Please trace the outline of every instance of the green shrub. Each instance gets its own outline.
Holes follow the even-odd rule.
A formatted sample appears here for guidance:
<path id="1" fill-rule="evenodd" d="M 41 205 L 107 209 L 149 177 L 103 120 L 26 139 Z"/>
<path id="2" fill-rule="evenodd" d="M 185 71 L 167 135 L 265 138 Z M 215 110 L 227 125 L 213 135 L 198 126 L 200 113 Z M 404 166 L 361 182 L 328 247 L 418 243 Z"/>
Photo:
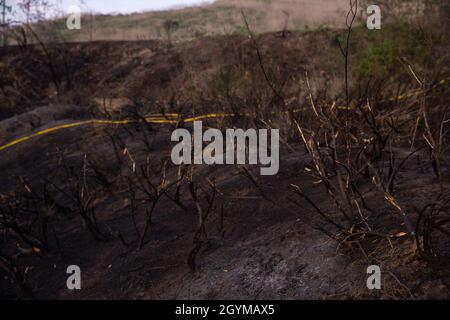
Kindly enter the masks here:
<path id="1" fill-rule="evenodd" d="M 400 62 L 400 59 L 405 59 L 418 67 L 423 69 L 430 63 L 429 58 L 432 53 L 427 41 L 433 38 L 433 31 L 425 28 L 420 28 L 412 24 L 402 21 L 398 21 L 392 23 L 383 25 L 381 30 L 369 30 L 364 26 L 355 28 L 354 33 L 351 39 L 351 52 L 353 61 L 350 61 L 354 67 L 353 71 L 359 79 L 374 78 L 383 78 L 404 71 L 404 68 Z M 340 35 L 341 43 L 344 43 L 344 34 Z"/>

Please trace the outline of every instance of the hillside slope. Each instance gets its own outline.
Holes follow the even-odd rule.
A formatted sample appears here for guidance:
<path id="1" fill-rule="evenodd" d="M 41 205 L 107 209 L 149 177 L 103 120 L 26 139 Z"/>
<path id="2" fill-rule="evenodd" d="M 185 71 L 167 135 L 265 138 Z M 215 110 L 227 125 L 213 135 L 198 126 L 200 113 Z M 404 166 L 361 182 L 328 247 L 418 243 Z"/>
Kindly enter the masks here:
<path id="1" fill-rule="evenodd" d="M 175 10 L 156 12 L 137 13 L 129 15 L 84 15 L 82 19 L 82 29 L 70 31 L 65 29 L 65 21 L 60 20 L 53 23 L 51 27 L 51 32 L 58 30 L 62 33 L 64 39 L 72 41 L 107 40 L 128 40 L 171 39 L 172 41 L 189 40 L 204 36 L 239 34 L 244 33 L 242 14 L 244 11 L 256 33 L 280 31 L 286 28 L 293 30 L 305 30 L 325 26 L 331 27 L 342 26 L 348 6 L 347 0 L 253 0 L 238 1 L 234 0 L 219 0 L 213 4 Z"/>
<path id="2" fill-rule="evenodd" d="M 0 220 L 1 250 L 26 275 L 24 283 L 37 298 L 98 299 L 110 298 L 145 299 L 199 298 L 209 299 L 450 298 L 448 267 L 428 262 L 415 254 L 401 217 L 369 180 L 361 176 L 356 183 L 365 200 L 358 207 L 374 229 L 361 239 L 354 233 L 351 241 L 335 242 L 326 234 L 335 231 L 292 187 L 297 186 L 335 220 L 343 220 L 324 187 L 310 172 L 314 168 L 299 136 L 295 121 L 311 132 L 318 122 L 310 108 L 309 82 L 312 88 L 312 99 L 322 112 L 334 111 L 333 99 L 342 104 L 342 62 L 336 42 L 338 31 L 321 30 L 303 33 L 270 33 L 256 37 L 269 80 L 280 87 L 277 98 L 264 77 L 252 39 L 245 36 L 218 36 L 170 45 L 161 41 L 71 43 L 51 47 L 54 76 L 49 69 L 47 58 L 38 46 L 12 47 L 2 52 L 0 70 L 3 74 L 0 134 L 3 143 L 56 126 L 92 119 L 137 119 L 129 125 L 86 125 L 40 135 L 0 152 L 0 209 L 5 219 Z M 443 116 L 448 117 L 448 84 L 432 87 L 421 96 L 397 101 L 388 100 L 394 94 L 404 94 L 418 88 L 414 80 L 398 71 L 393 65 L 387 69 L 392 80 L 386 87 L 372 85 L 366 99 L 371 101 L 377 127 L 364 126 L 367 109 L 352 110 L 354 147 L 369 154 L 380 145 L 368 148 L 378 133 L 394 135 L 382 157 L 388 162 L 380 163 L 381 170 L 400 163 L 394 187 L 396 201 L 415 222 L 415 208 L 421 208 L 437 195 L 448 198 L 448 167 L 442 166 L 443 180 L 436 178 L 422 127 L 417 135 L 418 149 L 411 161 L 403 161 L 410 151 L 409 138 L 425 98 L 434 111 L 430 115 L 431 125 L 443 125 L 447 133 L 449 122 L 441 123 Z M 237 116 L 204 120 L 204 126 L 215 128 L 279 128 L 281 133 L 280 172 L 275 176 L 260 176 L 258 166 L 211 166 L 177 167 L 170 162 L 172 124 L 149 124 L 142 121 L 144 115 L 174 112 L 189 115 L 236 112 Z M 398 55 L 407 56 L 421 47 L 405 35 L 421 40 L 417 33 L 407 30 L 395 35 Z M 371 263 L 381 264 L 384 274 L 382 291 L 369 291 L 366 286 L 366 267 Z M 76 292 L 66 290 L 66 265 L 78 264 L 83 270 L 83 290 Z M 23 297 L 26 292 L 3 270 L 0 278 L 1 298 Z M 378 60 L 389 56 L 383 51 L 376 56 L 368 45 L 365 72 L 379 71 Z M 199 243 L 197 219 L 198 204 L 205 209 L 212 203 Z M 433 235 L 437 253 L 448 258 L 448 240 L 436 231 Z M 162 175 L 168 186 L 152 212 L 154 185 L 158 191 Z M 431 54 L 421 53 L 428 63 L 439 64 L 437 45 Z M 438 79 L 448 78 L 447 60 L 443 60 Z M 173 183 L 180 175 L 179 167 L 183 172 L 180 187 Z M 444 144 L 442 160 L 450 159 Z M 189 192 L 197 190 L 199 197 L 195 201 Z M 329 167 L 330 179 L 337 179 Z M 355 36 L 367 31 L 358 29 Z M 179 123 L 188 129 L 192 124 Z M 383 69 L 389 65 L 381 59 Z M 370 38 L 373 47 L 377 39 Z"/>

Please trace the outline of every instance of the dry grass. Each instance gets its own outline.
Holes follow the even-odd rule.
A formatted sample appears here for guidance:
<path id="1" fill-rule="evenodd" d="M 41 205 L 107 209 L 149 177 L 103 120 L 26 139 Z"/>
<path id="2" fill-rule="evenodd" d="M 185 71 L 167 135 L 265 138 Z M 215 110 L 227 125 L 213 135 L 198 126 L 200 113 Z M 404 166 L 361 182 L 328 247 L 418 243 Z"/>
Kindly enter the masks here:
<path id="1" fill-rule="evenodd" d="M 213 4 L 168 11 L 137 13 L 129 15 L 85 15 L 82 21 L 82 29 L 78 31 L 69 31 L 64 29 L 64 21 L 57 21 L 64 38 L 70 41 L 116 40 L 132 40 L 167 39 L 169 35 L 164 25 L 168 21 L 176 21 L 178 25 L 177 29 L 171 31 L 174 41 L 189 40 L 205 36 L 224 35 L 245 33 L 242 19 L 241 11 L 245 11 L 253 28 L 256 33 L 273 32 L 281 31 L 285 28 L 292 30 L 300 31 L 322 27 L 341 27 L 345 11 L 348 4 L 348 0 L 322 0 L 318 1 L 300 0 L 248 0 L 244 1 L 228 0 L 220 0 Z"/>

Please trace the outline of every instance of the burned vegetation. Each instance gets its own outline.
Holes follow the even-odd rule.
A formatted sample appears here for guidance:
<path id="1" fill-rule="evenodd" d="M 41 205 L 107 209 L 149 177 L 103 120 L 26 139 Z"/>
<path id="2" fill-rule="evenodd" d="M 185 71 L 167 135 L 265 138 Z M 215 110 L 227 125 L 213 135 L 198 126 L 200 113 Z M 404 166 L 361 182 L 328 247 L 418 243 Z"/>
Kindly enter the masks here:
<path id="1" fill-rule="evenodd" d="M 219 36 L 178 43 L 159 41 L 68 43 L 39 41 L 39 34 L 22 31 L 15 45 L 0 49 L 0 171 L 0 298 L 211 298 L 274 299 L 319 298 L 449 298 L 450 226 L 450 122 L 448 29 L 433 27 L 433 21 L 418 22 L 390 21 L 376 36 L 358 24 L 357 8 L 352 6 L 347 18 L 347 29 L 255 34 L 244 13 L 242 19 L 246 35 Z M 261 177 L 258 165 L 175 165 L 171 160 L 171 133 L 178 128 L 191 129 L 193 120 L 200 117 L 205 128 L 280 129 L 280 161 L 278 175 Z M 83 273 L 83 290 L 71 291 L 66 289 L 67 266 L 79 265 Z M 383 273 L 382 290 L 369 291 L 366 287 L 367 266 L 379 264 Z"/>

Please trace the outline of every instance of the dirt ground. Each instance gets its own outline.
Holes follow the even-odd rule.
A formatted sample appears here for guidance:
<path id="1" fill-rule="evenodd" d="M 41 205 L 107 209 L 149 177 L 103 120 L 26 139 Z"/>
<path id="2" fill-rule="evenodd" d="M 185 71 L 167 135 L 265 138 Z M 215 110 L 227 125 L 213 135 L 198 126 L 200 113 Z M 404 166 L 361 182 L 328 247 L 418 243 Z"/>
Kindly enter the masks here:
<path id="1" fill-rule="evenodd" d="M 309 159 L 304 147 L 290 136 L 282 136 L 280 173 L 272 177 L 261 177 L 258 166 L 212 166 L 195 165 L 194 179 L 207 198 L 215 183 L 217 204 L 206 222 L 207 239 L 204 239 L 195 259 L 195 272 L 188 266 L 188 258 L 193 249 L 197 222 L 196 207 L 185 184 L 180 189 L 180 206 L 164 195 L 157 204 L 149 230 L 140 248 L 138 230 L 143 231 L 148 204 L 135 209 L 127 196 L 127 178 L 136 162 L 138 169 L 149 161 L 151 169 L 161 175 L 160 165 L 170 158 L 172 125 L 142 125 L 104 126 L 90 124 L 37 137 L 2 151 L 0 155 L 0 192 L 2 196 L 20 189 L 21 181 L 26 181 L 37 190 L 43 189 L 46 181 L 55 181 L 62 186 L 69 186 L 74 178 L 66 172 L 78 172 L 90 159 L 102 173 L 89 171 L 93 186 L 101 183 L 94 179 L 106 178 L 108 188 L 87 188 L 95 197 L 93 202 L 100 230 L 115 236 L 103 241 L 96 240 L 80 216 L 56 207 L 52 212 L 48 236 L 51 249 L 46 254 L 31 251 L 17 240 L 10 241 L 6 233 L 2 236 L 5 250 L 15 252 L 14 261 L 23 273 L 27 285 L 38 299 L 371 299 L 405 299 L 450 298 L 448 276 L 443 268 L 433 268 L 414 254 L 413 241 L 403 236 L 387 239 L 375 239 L 360 246 L 348 247 L 333 240 L 320 230 L 324 223 L 306 201 L 293 195 L 291 184 L 298 185 L 326 210 L 333 210 L 325 189 L 318 187 L 304 169 Z M 231 104 L 257 103 L 268 97 L 257 90 L 248 100 L 237 100 L 243 87 L 259 88 L 262 80 L 239 72 L 238 81 L 217 66 L 225 61 L 237 65 L 243 62 L 252 72 L 260 72 L 251 40 L 243 36 L 204 39 L 171 47 L 159 42 L 72 44 L 67 50 L 80 60 L 68 58 L 70 74 L 77 85 L 69 87 L 59 103 L 54 102 L 50 77 L 44 77 L 38 63 L 30 73 L 22 74 L 19 68 L 5 76 L 5 82 L 18 76 L 23 84 L 39 77 L 36 88 L 46 88 L 38 92 L 12 86 L 7 87 L 16 94 L 2 100 L 6 106 L 22 101 L 23 110 L 14 109 L 0 121 L 1 143 L 56 125 L 96 117 L 124 118 L 139 111 L 132 108 L 138 106 L 145 112 L 180 112 L 193 115 L 216 111 L 224 100 Z M 305 83 L 298 75 L 310 71 L 313 86 L 333 82 L 334 75 L 325 74 L 322 60 L 307 53 L 324 45 L 334 48 L 332 33 L 320 32 L 316 35 L 289 33 L 286 39 L 277 34 L 266 34 L 259 39 L 267 63 L 274 66 L 273 78 L 289 73 L 297 87 Z M 412 161 L 401 170 L 397 189 L 402 205 L 408 212 L 421 205 L 439 184 L 430 169 L 417 173 L 418 164 Z M 381 201 L 367 184 L 367 204 L 386 216 L 386 232 L 401 235 L 406 229 L 397 212 L 385 202 Z M 77 264 L 82 269 L 82 291 L 69 291 L 66 286 L 66 267 Z M 1 270 L 0 297 L 6 299 L 23 296 L 8 275 Z M 373 264 L 380 265 L 382 272 L 382 290 L 368 290 L 366 268 Z M 255 123 L 247 119 L 204 121 L 204 127 L 253 127 Z M 24 67 L 19 55 L 6 52 L 2 56 L 6 64 Z M 177 175 L 177 166 L 168 165 L 166 175 L 170 180 Z M 298 102 L 298 93 L 293 85 L 286 100 Z M 57 200 L 62 206 L 69 206 L 69 197 L 58 195 Z M 287 128 L 288 119 L 281 116 L 275 120 L 283 129 Z M 214 100 L 214 92 L 221 92 L 220 99 Z M 420 185 L 427 187 L 427 193 L 421 192 Z"/>
<path id="2" fill-rule="evenodd" d="M 196 167 L 196 173 L 206 185 L 205 179 L 215 180 L 221 197 L 226 204 L 222 228 L 219 216 L 211 216 L 207 226 L 212 239 L 198 253 L 196 272 L 192 272 L 187 265 L 187 258 L 190 251 L 196 222 L 195 211 L 187 196 L 181 199 L 190 205 L 185 212 L 166 199 L 159 204 L 144 247 L 140 249 L 136 248 L 136 236 L 127 204 L 119 195 L 105 195 L 98 207 L 100 221 L 103 225 L 120 233 L 127 244 L 114 240 L 98 243 L 76 217 L 60 218 L 54 223 L 56 248 L 42 257 L 24 254 L 17 258 L 36 297 L 43 299 L 291 299 L 400 298 L 441 298 L 449 293 L 444 281 L 431 274 L 423 275 L 425 265 L 405 255 L 404 249 L 409 247 L 408 240 L 402 239 L 377 243 L 384 256 L 374 250 L 369 262 L 358 250 L 349 251 L 315 228 L 314 215 L 306 203 L 300 208 L 289 202 L 290 192 L 287 187 L 291 182 L 310 189 L 310 177 L 298 175 L 306 158 L 303 150 L 282 150 L 280 172 L 276 177 L 258 178 L 263 186 L 264 197 L 234 166 L 211 167 L 202 166 Z M 15 147 L 2 155 L 1 168 L 3 181 L 12 181 L 19 175 L 30 181 L 38 180 L 41 175 L 52 175 L 57 162 L 56 146 L 64 146 L 69 158 L 76 162 L 83 158 L 83 154 L 100 155 L 106 160 L 114 156 L 101 128 L 88 127 L 55 134 Z M 366 266 L 376 262 L 383 267 L 383 290 L 377 292 L 369 291 L 366 286 Z M 154 140 L 155 152 L 149 156 L 169 155 L 169 129 L 158 125 Z M 66 288 L 66 267 L 73 264 L 80 265 L 82 272 L 82 291 L 71 291 Z M 14 297 L 15 291 L 10 287 L 8 276 L 4 275 L 1 282 L 3 298 Z M 137 159 L 143 147 L 131 140 L 126 143 Z M 319 190 L 311 189 L 315 198 L 323 203 L 328 200 Z M 137 224 L 141 229 L 144 222 L 140 213 Z M 414 277 L 420 274 L 423 282 L 418 285 Z M 10 187 L 4 182 L 1 189 L 5 191 Z M 256 176 L 259 168 L 250 168 Z M 379 208 L 387 205 L 374 203 Z M 402 188 L 411 189 L 408 184 Z"/>

